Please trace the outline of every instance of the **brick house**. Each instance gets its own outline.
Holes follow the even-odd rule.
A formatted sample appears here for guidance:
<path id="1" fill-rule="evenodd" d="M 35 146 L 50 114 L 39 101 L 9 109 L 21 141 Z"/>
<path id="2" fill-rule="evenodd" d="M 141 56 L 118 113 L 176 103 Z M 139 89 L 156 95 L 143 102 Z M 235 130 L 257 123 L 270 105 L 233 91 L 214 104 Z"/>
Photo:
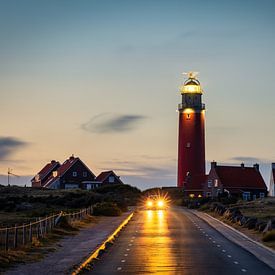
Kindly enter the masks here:
<path id="1" fill-rule="evenodd" d="M 274 197 L 275 195 L 275 163 L 272 163 L 271 166 L 271 171 L 270 182 L 268 196 Z"/>
<path id="2" fill-rule="evenodd" d="M 61 165 L 56 165 L 56 167 L 51 169 L 49 167 L 49 171 L 51 170 L 50 176 L 47 176 L 46 180 L 40 181 L 40 186 L 38 181 L 32 182 L 32 187 L 42 187 L 56 189 L 73 189 L 77 188 L 86 189 L 91 189 L 96 183 L 95 176 L 91 170 L 77 157 L 72 156 Z M 47 165 L 38 173 L 39 174 Z"/>
<path id="3" fill-rule="evenodd" d="M 115 174 L 114 171 L 104 171 L 97 176 L 96 181 L 101 183 L 101 185 L 112 184 L 123 184 L 123 183 L 120 179 L 120 177 Z"/>
<path id="4" fill-rule="evenodd" d="M 211 162 L 211 169 L 204 185 L 204 196 L 209 197 L 216 197 L 222 193 L 228 193 L 228 195 L 241 197 L 245 200 L 250 200 L 258 198 L 264 198 L 267 194 L 267 188 L 264 181 L 262 176 L 259 170 L 259 165 L 255 164 L 251 167 L 245 167 L 244 163 L 239 166 L 227 166 L 219 165 L 215 162 Z"/>
<path id="5" fill-rule="evenodd" d="M 41 170 L 31 179 L 32 187 L 43 187 L 48 180 L 52 177 L 52 173 L 58 169 L 61 166 L 59 162 L 54 160 L 50 161 L 52 162 L 46 164 Z"/>

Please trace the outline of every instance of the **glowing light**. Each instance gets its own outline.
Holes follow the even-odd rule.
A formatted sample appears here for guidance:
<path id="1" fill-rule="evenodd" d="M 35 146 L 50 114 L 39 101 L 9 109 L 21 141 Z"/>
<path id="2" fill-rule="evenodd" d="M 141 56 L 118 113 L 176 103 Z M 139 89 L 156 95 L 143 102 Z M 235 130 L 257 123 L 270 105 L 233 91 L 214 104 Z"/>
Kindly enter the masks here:
<path id="1" fill-rule="evenodd" d="M 158 200 L 157 205 L 158 207 L 162 208 L 164 205 L 164 201 L 162 200 Z"/>
<path id="2" fill-rule="evenodd" d="M 200 194 L 197 196 L 200 198 L 203 196 Z"/>
<path id="3" fill-rule="evenodd" d="M 201 89 L 200 85 L 184 85 L 180 87 L 180 90 L 182 94 L 185 93 L 197 93 L 201 94 L 202 93 L 202 89 Z"/>
<path id="4" fill-rule="evenodd" d="M 184 109 L 183 113 L 190 114 L 190 113 L 194 113 L 194 109 L 190 108 L 185 108 L 187 109 Z"/>
<path id="5" fill-rule="evenodd" d="M 190 194 L 189 196 L 190 198 L 194 198 L 196 196 L 194 194 Z"/>
<path id="6" fill-rule="evenodd" d="M 146 204 L 148 207 L 152 207 L 153 206 L 153 202 L 149 200 L 148 200 Z"/>

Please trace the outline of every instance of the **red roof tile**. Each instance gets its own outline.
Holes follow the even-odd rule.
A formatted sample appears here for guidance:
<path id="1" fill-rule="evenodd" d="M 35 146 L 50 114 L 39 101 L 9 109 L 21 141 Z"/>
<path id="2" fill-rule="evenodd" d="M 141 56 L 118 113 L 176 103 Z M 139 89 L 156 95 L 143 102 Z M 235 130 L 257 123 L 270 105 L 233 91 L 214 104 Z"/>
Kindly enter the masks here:
<path id="1" fill-rule="evenodd" d="M 103 182 L 107 177 L 113 173 L 115 172 L 112 171 L 106 171 L 102 172 L 97 176 L 96 181 L 98 181 Z"/>
<path id="2" fill-rule="evenodd" d="M 216 165 L 215 170 L 224 188 L 239 188 L 266 189 L 266 186 L 264 181 L 259 171 L 254 167 L 246 167 L 226 166 L 217 166 Z"/>
<path id="3" fill-rule="evenodd" d="M 39 178 L 41 180 L 42 180 L 53 171 L 59 167 L 60 165 L 60 163 L 54 160 L 50 161 L 52 162 L 46 164 L 41 170 L 41 171 L 38 172 Z M 34 177 L 32 180 L 33 180 L 36 178 Z"/>
<path id="4" fill-rule="evenodd" d="M 120 180 L 120 177 L 115 174 L 114 171 L 110 170 L 111 171 L 106 171 L 102 172 L 97 176 L 96 181 L 103 182 L 110 176 L 112 175 L 113 176 L 122 184 L 124 183 Z"/>

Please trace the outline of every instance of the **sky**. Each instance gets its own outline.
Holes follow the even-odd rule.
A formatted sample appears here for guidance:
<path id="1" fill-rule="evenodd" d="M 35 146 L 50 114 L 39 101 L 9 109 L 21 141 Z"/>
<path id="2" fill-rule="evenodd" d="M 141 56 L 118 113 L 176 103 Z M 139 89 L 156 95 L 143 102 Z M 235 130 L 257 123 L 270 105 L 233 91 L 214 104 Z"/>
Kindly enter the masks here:
<path id="1" fill-rule="evenodd" d="M 62 162 L 72 154 L 79 157 L 97 174 L 104 170 L 115 170 L 126 183 L 134 185 L 142 189 L 157 186 L 176 186 L 178 120 L 177 105 L 180 101 L 179 86 L 185 81 L 182 72 L 197 71 L 204 91 L 203 100 L 206 104 L 206 149 L 207 171 L 212 160 L 222 163 L 238 165 L 242 162 L 249 166 L 258 161 L 265 180 L 269 180 L 271 161 L 275 162 L 275 129 L 274 125 L 275 111 L 275 83 L 274 79 L 275 57 L 275 2 L 271 0 L 215 1 L 196 0 L 192 1 L 130 0 L 73 0 L 0 0 L 0 181 L 5 185 L 8 167 L 21 178 L 12 177 L 11 184 L 30 184 L 29 180 L 48 162 L 53 159 Z"/>

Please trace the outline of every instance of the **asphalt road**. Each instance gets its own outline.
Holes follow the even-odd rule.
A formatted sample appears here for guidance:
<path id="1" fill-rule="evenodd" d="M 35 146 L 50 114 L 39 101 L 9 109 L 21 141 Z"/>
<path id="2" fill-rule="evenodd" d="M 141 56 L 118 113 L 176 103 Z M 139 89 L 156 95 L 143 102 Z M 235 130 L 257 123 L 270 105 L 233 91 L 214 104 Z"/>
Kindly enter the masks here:
<path id="1" fill-rule="evenodd" d="M 90 274 L 148 274 L 152 273 L 165 274 L 190 274 L 194 275 L 207 274 L 220 274 L 224 275 L 229 274 L 255 274 L 259 275 L 271 274 L 275 275 L 275 271 L 259 260 L 251 254 L 237 245 L 231 242 L 217 231 L 195 215 L 183 209 L 177 208 L 173 209 L 158 211 L 147 210 L 137 213 L 120 235 L 113 245 L 102 256 L 97 262 Z"/>

